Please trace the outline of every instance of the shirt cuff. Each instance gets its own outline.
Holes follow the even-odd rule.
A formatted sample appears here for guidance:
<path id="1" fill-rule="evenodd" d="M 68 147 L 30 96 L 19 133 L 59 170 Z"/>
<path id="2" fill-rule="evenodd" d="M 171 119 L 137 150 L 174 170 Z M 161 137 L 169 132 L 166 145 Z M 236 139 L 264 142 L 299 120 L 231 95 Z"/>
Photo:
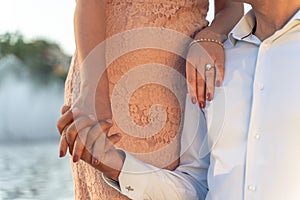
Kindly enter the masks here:
<path id="1" fill-rule="evenodd" d="M 149 180 L 148 176 L 145 176 L 146 173 L 153 173 L 154 169 L 148 165 L 140 161 L 125 151 L 121 150 L 117 150 L 121 153 L 125 155 L 125 158 L 122 169 L 118 178 L 119 182 L 115 181 L 104 175 L 103 176 L 104 179 L 106 183 L 123 194 L 131 199 L 143 199 Z"/>

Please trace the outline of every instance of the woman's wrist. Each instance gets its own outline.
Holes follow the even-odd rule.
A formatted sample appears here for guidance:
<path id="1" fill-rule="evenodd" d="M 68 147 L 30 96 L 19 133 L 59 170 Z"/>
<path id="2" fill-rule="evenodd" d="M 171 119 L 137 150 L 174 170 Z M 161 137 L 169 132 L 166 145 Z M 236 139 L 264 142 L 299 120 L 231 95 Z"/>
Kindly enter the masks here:
<path id="1" fill-rule="evenodd" d="M 227 39 L 227 35 L 222 33 L 219 33 L 215 31 L 210 27 L 207 27 L 196 34 L 194 39 L 197 40 L 209 39 L 218 41 L 222 43 Z"/>
<path id="2" fill-rule="evenodd" d="M 80 84 L 80 91 L 86 93 L 90 93 L 94 92 L 95 94 L 98 85 L 92 82 L 86 81 L 82 81 Z"/>

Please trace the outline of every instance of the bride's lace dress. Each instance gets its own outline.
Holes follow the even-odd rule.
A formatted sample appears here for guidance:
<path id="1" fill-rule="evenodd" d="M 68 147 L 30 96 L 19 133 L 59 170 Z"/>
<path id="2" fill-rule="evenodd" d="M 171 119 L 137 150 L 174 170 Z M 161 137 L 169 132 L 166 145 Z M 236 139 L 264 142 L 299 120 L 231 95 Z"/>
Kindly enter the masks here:
<path id="1" fill-rule="evenodd" d="M 117 146 L 131 153 L 143 161 L 158 167 L 164 167 L 172 170 L 178 165 L 179 161 L 178 157 L 180 149 L 180 140 L 181 120 L 183 111 L 181 108 L 178 98 L 170 89 L 155 83 L 150 83 L 144 85 L 133 92 L 128 103 L 124 108 L 129 110 L 130 119 L 135 124 L 141 127 L 146 127 L 156 117 L 149 114 L 151 106 L 158 104 L 162 106 L 165 111 L 165 120 L 163 128 L 156 134 L 149 136 L 139 137 L 126 133 L 123 128 L 116 125 L 112 127 L 111 132 L 118 132 L 122 133 L 122 139 Z M 196 32 L 208 25 L 205 19 L 208 8 L 208 1 L 204 0 L 108 0 L 106 26 L 107 36 L 108 38 L 119 33 L 132 29 L 148 27 L 160 27 L 174 30 L 191 37 Z M 141 49 L 126 53 L 115 60 L 109 65 L 108 74 L 110 85 L 110 94 L 112 98 L 112 92 L 122 77 L 136 67 L 151 63 L 159 63 L 170 67 L 184 75 L 185 69 L 185 60 L 177 55 L 163 50 L 147 48 L 149 49 Z M 108 186 L 103 180 L 100 172 L 81 161 L 75 164 L 71 162 L 72 169 L 75 186 L 75 198 L 84 200 L 91 199 L 128 199 Z M 65 92 L 65 103 L 71 106 L 79 94 L 80 83 L 79 68 L 75 55 L 73 59 L 66 83 Z M 141 74 L 137 77 L 130 77 L 143 80 L 151 76 L 151 70 Z M 175 84 L 175 79 L 170 75 L 166 74 L 165 80 Z M 114 51 L 114 46 L 107 45 L 107 52 Z M 184 97 L 185 93 L 183 89 L 179 96 Z M 126 89 L 127 85 L 125 81 L 125 84 L 121 84 L 122 88 Z M 160 37 L 155 37 L 160 43 Z M 119 95 L 120 101 L 122 101 L 122 95 Z"/>

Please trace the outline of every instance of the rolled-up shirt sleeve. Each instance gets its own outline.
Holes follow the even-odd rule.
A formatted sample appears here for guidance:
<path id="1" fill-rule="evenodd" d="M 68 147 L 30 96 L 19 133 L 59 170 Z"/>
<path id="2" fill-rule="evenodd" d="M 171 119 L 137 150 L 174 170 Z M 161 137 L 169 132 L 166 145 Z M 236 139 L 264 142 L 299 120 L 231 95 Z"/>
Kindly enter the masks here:
<path id="1" fill-rule="evenodd" d="M 142 162 L 125 151 L 121 150 L 119 151 L 125 155 L 125 158 L 122 170 L 119 176 L 119 182 L 114 181 L 109 178 L 104 176 L 105 181 L 112 187 L 131 199 L 138 200 L 152 199 L 157 200 L 171 199 L 174 200 L 178 199 L 183 200 L 187 199 L 192 200 L 197 199 L 204 200 L 208 190 L 207 183 L 207 172 L 209 164 L 209 154 L 205 155 L 206 156 L 201 155 L 200 149 L 206 134 L 207 133 L 206 122 L 203 112 L 187 98 L 181 144 L 181 151 L 180 164 L 174 171 L 158 168 Z"/>

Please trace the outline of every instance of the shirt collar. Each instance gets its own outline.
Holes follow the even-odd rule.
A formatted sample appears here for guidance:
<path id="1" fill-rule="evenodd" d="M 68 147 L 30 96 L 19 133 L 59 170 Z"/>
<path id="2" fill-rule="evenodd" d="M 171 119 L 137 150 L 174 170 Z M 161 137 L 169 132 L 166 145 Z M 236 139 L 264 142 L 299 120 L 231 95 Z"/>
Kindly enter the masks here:
<path id="1" fill-rule="evenodd" d="M 253 11 L 254 10 L 250 10 L 238 23 L 229 34 L 228 38 L 229 38 L 230 43 L 234 46 L 235 45 L 237 41 L 241 40 L 245 41 L 259 45 L 261 42 L 256 36 L 252 34 L 256 21 L 255 15 Z M 291 26 L 292 23 L 297 22 L 295 23 L 300 23 L 300 11 L 299 9 L 296 13 L 280 31 L 284 30 Z"/>

